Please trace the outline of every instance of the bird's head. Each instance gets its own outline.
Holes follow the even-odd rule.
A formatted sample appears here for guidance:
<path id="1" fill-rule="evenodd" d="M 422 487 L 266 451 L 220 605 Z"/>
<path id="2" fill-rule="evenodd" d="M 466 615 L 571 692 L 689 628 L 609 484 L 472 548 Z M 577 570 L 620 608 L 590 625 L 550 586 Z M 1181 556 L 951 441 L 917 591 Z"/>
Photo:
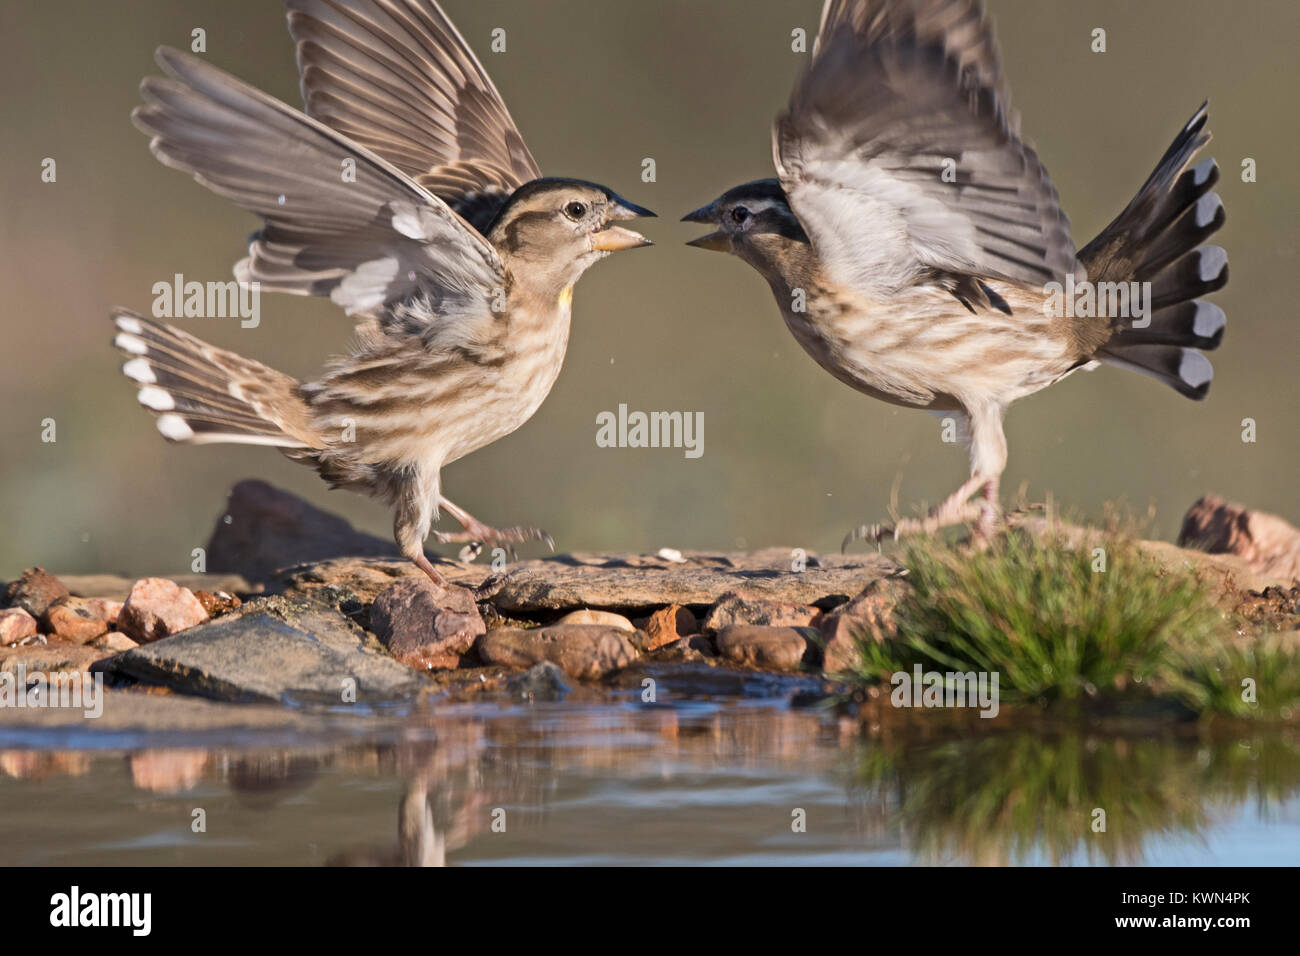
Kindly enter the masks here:
<path id="1" fill-rule="evenodd" d="M 732 188 L 710 203 L 684 216 L 682 221 L 716 226 L 717 230 L 686 243 L 695 247 L 737 255 L 762 271 L 780 263 L 782 254 L 792 243 L 807 243 L 808 239 L 792 210 L 778 181 L 767 178 Z"/>
<path id="2" fill-rule="evenodd" d="M 513 193 L 487 230 L 486 237 L 519 278 L 522 273 L 539 286 L 562 289 L 572 285 L 590 265 L 614 252 L 653 244 L 637 232 L 611 223 L 642 217 L 654 217 L 654 212 L 626 201 L 605 186 L 579 180 L 543 177 L 524 184 Z"/>

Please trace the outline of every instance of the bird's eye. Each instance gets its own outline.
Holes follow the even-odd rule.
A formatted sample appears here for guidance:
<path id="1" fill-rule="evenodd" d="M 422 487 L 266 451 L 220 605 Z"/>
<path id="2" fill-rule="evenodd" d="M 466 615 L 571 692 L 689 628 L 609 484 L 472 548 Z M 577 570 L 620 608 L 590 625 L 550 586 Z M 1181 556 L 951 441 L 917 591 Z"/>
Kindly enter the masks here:
<path id="1" fill-rule="evenodd" d="M 565 215 L 569 218 L 576 221 L 581 219 L 587 214 L 587 204 L 577 201 L 572 201 L 565 205 L 564 210 Z"/>
<path id="2" fill-rule="evenodd" d="M 738 224 L 742 224 L 748 220 L 750 216 L 750 212 L 745 206 L 737 206 L 733 208 L 731 215 L 734 222 Z"/>

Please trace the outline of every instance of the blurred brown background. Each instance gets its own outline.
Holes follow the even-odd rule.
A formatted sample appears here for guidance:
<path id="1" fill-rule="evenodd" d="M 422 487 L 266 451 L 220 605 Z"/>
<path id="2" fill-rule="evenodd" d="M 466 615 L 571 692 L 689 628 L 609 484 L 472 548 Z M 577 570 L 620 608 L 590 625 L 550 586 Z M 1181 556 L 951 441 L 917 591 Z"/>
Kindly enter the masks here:
<path id="1" fill-rule="evenodd" d="M 446 0 L 446 9 L 483 60 L 545 172 L 601 181 L 662 215 L 644 230 L 660 245 L 600 263 L 578 286 L 569 361 L 546 405 L 521 431 L 445 470 L 444 487 L 453 499 L 492 524 L 535 523 L 553 532 L 560 550 L 756 547 L 775 543 L 831 551 L 851 525 L 884 517 L 897 478 L 904 507 L 939 500 L 968 473 L 964 451 L 940 442 L 938 419 L 861 397 L 819 370 L 786 332 L 765 283 L 740 261 L 683 247 L 700 229 L 675 220 L 730 185 L 772 174 L 768 130 L 804 57 L 789 51 L 794 26 L 815 34 L 821 0 Z M 6 2 L 0 20 L 0 262 L 0 408 L 0 578 L 37 563 L 58 570 L 187 571 L 191 549 L 204 543 L 235 480 L 259 475 L 387 537 L 391 518 L 385 505 L 327 488 L 313 473 L 264 448 L 167 446 L 119 374 L 107 314 L 113 304 L 149 311 L 152 285 L 177 273 L 202 281 L 227 279 L 257 220 L 155 161 L 127 118 L 159 43 L 188 48 L 191 29 L 205 27 L 209 60 L 298 107 L 292 45 L 274 0 L 168 0 L 48 2 Z M 1050 170 L 1081 246 L 1129 200 L 1185 120 L 1207 96 L 1229 223 L 1216 239 L 1229 250 L 1233 279 L 1216 298 L 1230 318 L 1209 400 L 1197 405 L 1150 380 L 1111 368 L 1077 376 L 1016 406 L 1009 416 L 1008 495 L 1023 481 L 1089 516 L 1112 498 L 1157 508 L 1157 532 L 1172 536 L 1185 507 L 1209 490 L 1300 520 L 1297 432 L 1296 187 L 1299 6 L 1290 0 L 1267 2 L 1053 2 L 994 0 L 990 4 L 1023 129 Z M 196 334 L 302 377 L 348 339 L 350 323 L 328 300 L 264 295 L 260 328 L 243 330 L 234 319 L 181 319 Z M 622 403 L 634 409 L 704 412 L 704 457 L 688 461 L 678 449 L 598 449 L 595 416 Z M 1258 160 L 1258 183 L 1240 182 L 1241 158 Z M 1107 29 L 1108 53 L 1089 52 L 1092 28 Z M 507 29 L 507 53 L 488 51 L 492 28 Z M 42 158 L 57 159 L 57 184 L 40 182 Z M 1257 420 L 1258 443 L 1242 444 L 1240 421 Z M 658 182 L 640 182 L 642 158 L 656 159 Z M 57 443 L 41 443 L 43 418 L 57 420 Z"/>

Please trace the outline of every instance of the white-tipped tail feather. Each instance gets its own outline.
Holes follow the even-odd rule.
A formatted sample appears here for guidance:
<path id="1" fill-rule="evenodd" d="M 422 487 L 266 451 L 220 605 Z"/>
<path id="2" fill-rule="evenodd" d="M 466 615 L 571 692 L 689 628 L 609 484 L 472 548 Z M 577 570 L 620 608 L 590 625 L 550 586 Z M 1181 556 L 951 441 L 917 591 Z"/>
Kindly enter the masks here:
<path id="1" fill-rule="evenodd" d="M 210 345 L 185 332 L 129 312 L 117 311 L 113 317 L 118 330 L 113 344 L 129 358 L 122 367 L 123 374 L 138 386 L 137 401 L 156 416 L 157 429 L 168 441 L 201 444 L 222 442 L 264 445 L 288 449 L 315 447 L 315 435 L 295 380 L 261 364 Z"/>

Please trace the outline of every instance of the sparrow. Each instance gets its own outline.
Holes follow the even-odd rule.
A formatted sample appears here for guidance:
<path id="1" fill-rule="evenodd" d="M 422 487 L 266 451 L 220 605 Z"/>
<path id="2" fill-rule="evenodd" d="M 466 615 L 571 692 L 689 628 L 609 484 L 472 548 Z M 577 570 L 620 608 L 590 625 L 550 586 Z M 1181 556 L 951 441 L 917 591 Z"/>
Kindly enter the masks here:
<path id="1" fill-rule="evenodd" d="M 237 282 L 284 293 L 326 296 L 357 320 L 355 340 L 312 381 L 303 382 L 127 309 L 115 311 L 116 345 L 128 358 L 122 369 L 166 440 L 190 444 L 225 442 L 270 446 L 313 468 L 330 484 L 386 500 L 395 510 L 394 535 L 400 550 L 436 584 L 444 585 L 422 545 L 442 510 L 458 520 L 464 532 L 434 532 L 437 542 L 509 543 L 551 538 L 532 527 L 492 528 L 442 494 L 441 468 L 515 431 L 534 414 L 558 378 L 569 338 L 573 285 L 592 264 L 616 251 L 652 244 L 616 222 L 654 214 L 601 185 L 577 179 L 543 177 L 489 77 L 455 27 L 433 0 L 288 0 L 288 22 L 296 45 L 305 115 L 192 55 L 161 47 L 156 58 L 166 76 L 145 78 L 132 121 L 150 137 L 152 154 L 263 220 L 234 271 Z"/>
<path id="2" fill-rule="evenodd" d="M 970 478 L 925 517 L 858 527 L 843 542 L 933 532 L 947 525 L 976 522 L 976 536 L 986 541 L 1002 521 L 998 485 L 1008 457 L 1002 422 L 1010 403 L 1102 362 L 1148 374 L 1194 400 L 1206 397 L 1213 369 L 1201 352 L 1219 346 L 1226 322 L 1222 309 L 1198 298 L 1226 285 L 1227 253 L 1203 242 L 1225 223 L 1223 204 L 1211 190 L 1219 175 L 1213 158 L 1191 165 L 1193 156 L 1210 140 L 1204 103 L 1184 126 L 1132 201 L 1096 238 L 1077 251 L 1058 196 L 1035 152 L 1020 138 L 989 20 L 977 0 L 826 0 L 812 56 L 772 129 L 775 177 L 737 186 L 683 219 L 717 228 L 688 244 L 738 256 L 768 280 L 789 331 L 818 364 L 840 381 L 876 399 L 953 418 L 970 451 Z M 1126 294 L 1145 294 L 1146 309 L 1122 308 Z"/>

